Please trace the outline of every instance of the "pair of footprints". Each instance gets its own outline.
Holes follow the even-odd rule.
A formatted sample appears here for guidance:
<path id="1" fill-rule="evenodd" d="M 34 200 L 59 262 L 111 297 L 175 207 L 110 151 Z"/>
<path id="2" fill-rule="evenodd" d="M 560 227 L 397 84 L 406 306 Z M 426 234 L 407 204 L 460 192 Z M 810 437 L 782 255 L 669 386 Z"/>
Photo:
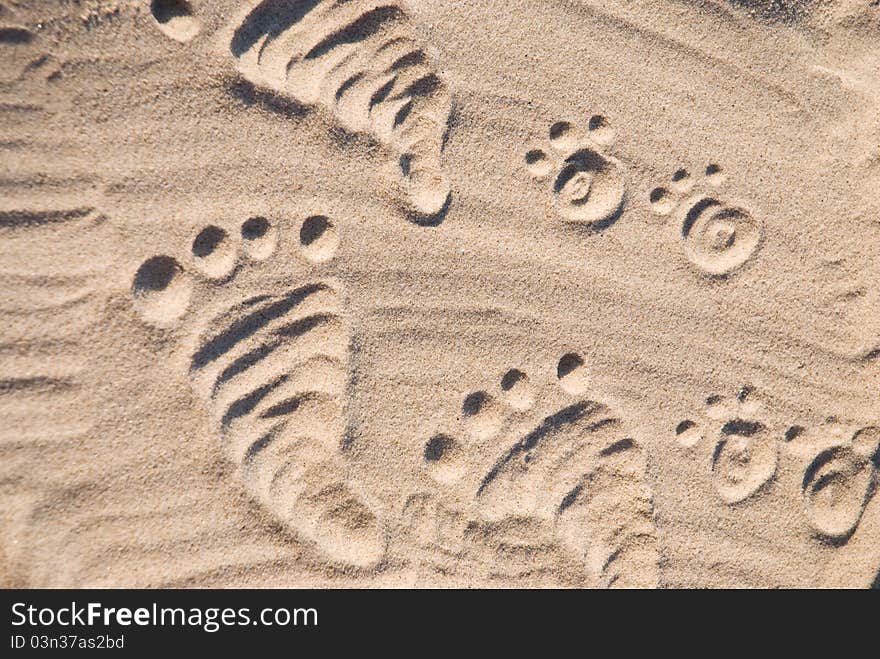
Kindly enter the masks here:
<path id="1" fill-rule="evenodd" d="M 595 115 L 590 118 L 584 135 L 570 122 L 560 121 L 551 125 L 548 132 L 549 148 L 534 148 L 527 151 L 523 159 L 529 172 L 537 181 L 550 180 L 554 205 L 557 211 L 566 221 L 585 225 L 594 230 L 600 230 L 614 223 L 623 211 L 626 201 L 626 190 L 624 168 L 621 162 L 604 151 L 613 140 L 614 132 L 605 116 Z M 655 187 L 649 194 L 650 207 L 659 216 L 667 216 L 674 213 L 676 232 L 686 258 L 704 273 L 717 277 L 727 276 L 747 263 L 755 254 L 762 240 L 762 226 L 753 214 L 740 205 L 723 200 L 713 191 L 706 191 L 686 169 L 679 169 L 672 176 L 668 185 Z M 727 178 L 719 164 L 709 164 L 705 169 L 705 181 L 710 189 L 720 187 Z"/>
<path id="2" fill-rule="evenodd" d="M 423 447 L 423 466 L 439 488 L 435 501 L 437 519 L 459 519 L 459 526 L 438 539 L 447 554 L 466 556 L 474 541 L 483 548 L 482 559 L 491 573 L 502 573 L 512 554 L 554 556 L 573 563 L 589 584 L 605 586 L 657 586 L 659 560 L 651 489 L 647 482 L 645 458 L 640 448 L 613 410 L 589 396 L 588 368 L 580 355 L 570 352 L 559 359 L 554 373 L 538 373 L 535 382 L 522 369 L 510 369 L 501 376 L 497 386 L 465 394 L 457 420 L 431 436 Z"/>
<path id="3" fill-rule="evenodd" d="M 133 305 L 145 321 L 161 328 L 175 327 L 187 315 L 196 279 L 212 280 L 209 295 L 220 292 L 219 312 L 210 312 L 201 329 L 194 327 L 195 342 L 189 363 L 189 377 L 193 390 L 205 403 L 225 455 L 236 468 L 237 476 L 248 494 L 289 530 L 316 545 L 321 553 L 338 563 L 360 567 L 375 566 L 385 554 L 386 534 L 375 505 L 348 474 L 346 452 L 350 333 L 339 287 L 325 277 L 275 294 L 276 285 L 266 285 L 268 293 L 248 296 L 231 304 L 225 302 L 224 285 L 237 277 L 248 261 L 263 261 L 275 252 L 280 232 L 268 219 L 251 218 L 241 225 L 239 239 L 217 225 L 206 226 L 194 237 L 186 267 L 171 255 L 156 256 L 146 260 L 136 272 L 132 286 Z M 316 267 L 333 259 L 339 239 L 335 223 L 324 215 L 314 215 L 301 222 L 298 238 L 302 255 Z"/>
<path id="4" fill-rule="evenodd" d="M 322 555 L 340 564 L 366 568 L 377 566 L 386 555 L 388 536 L 378 506 L 350 475 L 346 459 L 349 334 L 337 286 L 321 280 L 277 294 L 250 296 L 212 315 L 196 339 L 188 370 L 192 388 L 206 403 L 224 450 L 246 491 L 290 531 L 314 544 Z M 646 482 L 644 457 L 633 439 L 624 434 L 620 420 L 604 405 L 586 398 L 587 370 L 581 357 L 570 353 L 558 361 L 556 375 L 563 402 L 549 393 L 551 413 L 542 418 L 531 411 L 537 397 L 524 372 L 513 369 L 501 379 L 501 401 L 485 391 L 468 394 L 461 409 L 467 434 L 485 443 L 479 448 L 484 458 L 471 488 L 462 485 L 457 460 L 468 445 L 447 435 L 436 435 L 425 448 L 424 458 L 437 480 L 456 485 L 452 494 L 468 491 L 468 520 L 535 519 L 553 541 L 578 560 L 599 584 L 611 585 L 656 585 L 658 559 L 651 492 Z M 185 268 L 169 255 L 149 258 L 136 273 L 132 287 L 135 307 L 146 321 L 167 328 L 187 313 L 181 293 L 186 281 L 199 276 L 226 282 L 236 276 L 238 251 L 251 259 L 269 257 L 278 241 L 278 230 L 268 222 L 256 233 L 250 219 L 241 226 L 241 250 L 230 237 L 209 241 L 214 249 L 205 249 L 204 229 L 193 239 L 191 267 Z M 333 224 L 321 215 L 305 220 L 300 229 L 300 244 L 305 254 L 327 260 Z M 531 426 L 506 446 L 496 443 L 517 421 Z"/>
<path id="5" fill-rule="evenodd" d="M 804 461 L 801 491 L 805 513 L 815 533 L 833 542 L 846 541 L 855 531 L 868 502 L 874 494 L 880 462 L 880 428 L 872 426 L 846 430 L 831 418 L 823 428 L 811 430 L 798 426 L 778 429 L 765 420 L 763 405 L 751 387 L 743 387 L 733 401 L 714 395 L 706 399 L 705 420 L 699 424 L 689 419 L 680 422 L 675 431 L 679 444 L 693 450 L 707 438 L 715 442 L 710 456 L 710 469 L 716 489 L 723 500 L 731 505 L 743 502 L 771 483 L 776 473 L 781 446 L 786 446 L 792 454 Z"/>

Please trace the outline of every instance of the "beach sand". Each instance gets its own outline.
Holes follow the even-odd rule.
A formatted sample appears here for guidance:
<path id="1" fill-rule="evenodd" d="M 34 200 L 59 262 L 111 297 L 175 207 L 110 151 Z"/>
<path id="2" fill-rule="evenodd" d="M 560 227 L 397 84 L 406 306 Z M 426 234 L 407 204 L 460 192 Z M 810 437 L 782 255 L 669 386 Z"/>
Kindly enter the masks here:
<path id="1" fill-rule="evenodd" d="M 875 0 L 539 0 L 419 1 L 0 0 L 0 582 L 6 587 L 878 587 L 880 576 L 880 190 L 880 7 Z"/>

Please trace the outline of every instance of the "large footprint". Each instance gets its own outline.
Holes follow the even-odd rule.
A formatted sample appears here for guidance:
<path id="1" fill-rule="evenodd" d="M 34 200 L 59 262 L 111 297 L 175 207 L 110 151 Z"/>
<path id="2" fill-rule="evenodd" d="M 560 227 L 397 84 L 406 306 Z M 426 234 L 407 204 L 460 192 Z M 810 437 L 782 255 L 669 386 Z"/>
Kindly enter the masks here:
<path id="1" fill-rule="evenodd" d="M 284 3 L 273 0 L 262 0 L 235 26 L 229 47 L 243 76 L 253 84 L 287 96 L 301 103 L 328 108 L 347 131 L 368 133 L 390 148 L 399 157 L 399 169 L 416 222 L 437 216 L 447 207 L 451 188 L 440 163 L 451 107 L 449 94 L 423 46 L 417 41 L 409 15 L 399 2 L 312 0 Z"/>
<path id="2" fill-rule="evenodd" d="M 645 458 L 633 437 L 626 432 L 621 421 L 607 406 L 589 397 L 587 369 L 581 356 L 569 352 L 558 361 L 554 383 L 536 389 L 525 372 L 513 368 L 503 375 L 496 391 L 482 390 L 470 393 L 463 400 L 459 428 L 433 435 L 424 446 L 424 466 L 450 496 L 444 507 L 464 506 L 463 554 L 469 544 L 489 549 L 484 559 L 492 573 L 508 572 L 508 576 L 525 576 L 541 566 L 534 562 L 537 555 L 575 565 L 581 576 L 576 582 L 597 586 L 656 587 L 659 579 L 658 554 L 651 490 L 647 483 Z M 451 503 L 464 492 L 465 500 Z"/>
<path id="3" fill-rule="evenodd" d="M 159 327 L 173 325 L 188 312 L 195 277 L 212 282 L 209 292 L 219 298 L 220 312 L 210 314 L 198 336 L 188 370 L 194 391 L 204 400 L 214 421 L 224 453 L 237 468 L 238 477 L 250 495 L 289 529 L 313 543 L 330 559 L 350 566 L 372 567 L 382 559 L 385 549 L 385 534 L 375 507 L 347 474 L 345 455 L 346 407 L 348 381 L 349 332 L 338 285 L 323 279 L 304 282 L 280 292 L 273 282 L 247 296 L 226 296 L 225 285 L 238 275 L 246 260 L 257 261 L 271 257 L 279 238 L 276 228 L 264 217 L 253 217 L 241 225 L 238 239 L 219 226 L 207 226 L 198 233 L 191 246 L 191 266 L 185 267 L 171 256 L 152 257 L 143 263 L 133 279 L 134 304 L 146 321 Z M 338 240 L 334 224 L 325 216 L 312 216 L 302 223 L 299 237 L 303 255 L 315 264 L 331 259 Z"/>

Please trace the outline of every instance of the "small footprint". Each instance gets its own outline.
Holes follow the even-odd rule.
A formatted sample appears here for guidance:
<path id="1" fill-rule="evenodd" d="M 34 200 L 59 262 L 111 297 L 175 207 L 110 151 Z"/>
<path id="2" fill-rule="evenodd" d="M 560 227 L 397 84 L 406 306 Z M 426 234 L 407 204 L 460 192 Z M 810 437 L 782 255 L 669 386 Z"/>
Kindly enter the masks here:
<path id="1" fill-rule="evenodd" d="M 385 553 L 385 534 L 374 505 L 347 474 L 345 447 L 349 377 L 349 330 L 339 286 L 320 277 L 279 292 L 272 282 L 248 295 L 226 294 L 226 286 L 246 265 L 272 257 L 279 240 L 278 228 L 266 217 L 255 216 L 242 223 L 236 236 L 216 224 L 203 227 L 192 240 L 190 261 L 185 266 L 169 255 L 148 258 L 137 271 L 132 287 L 135 308 L 146 322 L 165 328 L 176 325 L 189 311 L 196 279 L 209 283 L 209 295 L 219 297 L 220 313 L 211 313 L 202 330 L 194 330 L 196 340 L 188 371 L 192 387 L 205 404 L 216 426 L 221 449 L 233 464 L 246 491 L 291 531 L 315 544 L 324 555 L 337 562 L 363 568 L 375 566 Z M 338 238 L 334 223 L 325 215 L 307 218 L 300 227 L 300 253 L 315 264 L 332 258 Z"/>
<path id="2" fill-rule="evenodd" d="M 492 573 L 508 570 L 523 576 L 534 567 L 535 557 L 542 554 L 575 564 L 592 585 L 627 587 L 656 586 L 658 577 L 658 549 L 653 517 L 652 492 L 647 482 L 645 458 L 635 440 L 625 430 L 622 422 L 607 406 L 588 397 L 589 373 L 583 357 L 571 352 L 559 359 L 554 373 L 541 374 L 536 383 L 522 369 L 512 368 L 503 374 L 495 387 L 475 391 L 463 397 L 458 427 L 435 434 L 425 443 L 423 462 L 429 474 L 444 488 L 451 501 L 462 496 L 463 543 L 484 547 Z"/>
<path id="3" fill-rule="evenodd" d="M 802 483 L 802 493 L 805 511 L 811 526 L 821 536 L 836 542 L 846 541 L 855 531 L 868 503 L 875 492 L 880 461 L 880 428 L 873 426 L 862 427 L 854 432 L 846 432 L 837 424 L 833 423 L 807 434 L 800 443 L 811 442 L 823 447 L 809 463 L 804 472 Z"/>
<path id="4" fill-rule="evenodd" d="M 880 462 L 880 427 L 869 425 L 854 430 L 845 428 L 833 416 L 816 429 L 793 424 L 783 432 L 766 421 L 765 410 L 751 387 L 743 387 L 734 401 L 728 401 L 719 396 L 711 396 L 706 399 L 705 421 L 701 423 L 688 419 L 679 423 L 675 430 L 678 443 L 689 451 L 695 449 L 708 437 L 717 441 L 711 456 L 711 469 L 716 488 L 726 504 L 735 504 L 750 498 L 775 476 L 781 447 L 785 447 L 784 455 L 795 457 L 803 470 L 799 492 L 809 524 L 818 536 L 834 543 L 845 543 L 855 531 L 866 507 L 875 493 Z"/>
<path id="5" fill-rule="evenodd" d="M 714 443 L 710 458 L 710 467 L 713 481 L 717 492 L 727 504 L 735 504 L 743 501 L 754 495 L 773 478 L 777 470 L 779 441 L 773 428 L 763 419 L 763 406 L 751 387 L 743 386 L 733 401 L 713 394 L 705 400 L 704 420 L 698 422 L 691 419 L 682 420 L 675 429 L 677 440 L 681 446 L 687 449 L 696 449 L 705 438 Z"/>
<path id="6" fill-rule="evenodd" d="M 761 243 L 763 231 L 760 221 L 748 210 L 720 199 L 714 192 L 700 192 L 692 175 L 686 169 L 679 169 L 672 176 L 668 187 L 656 187 L 650 193 L 649 198 L 653 211 L 660 216 L 674 215 L 684 254 L 689 261 L 703 272 L 713 276 L 724 277 L 745 265 L 756 253 Z M 720 187 L 726 179 L 726 173 L 718 164 L 711 164 L 706 167 L 704 180 L 712 187 Z"/>
<path id="7" fill-rule="evenodd" d="M 524 159 L 527 170 L 537 180 L 552 179 L 553 205 L 566 221 L 586 225 L 596 229 L 602 229 L 614 223 L 622 210 L 625 199 L 624 169 L 620 162 L 603 151 L 614 139 L 614 132 L 605 118 L 595 114 L 589 121 L 585 135 L 572 124 L 565 121 L 559 121 L 550 126 L 548 133 L 549 149 L 533 148 L 526 152 Z"/>
<path id="8" fill-rule="evenodd" d="M 431 224 L 441 217 L 450 202 L 451 186 L 441 164 L 451 110 L 450 95 L 426 49 L 418 41 L 409 15 L 400 2 L 377 3 L 372 0 L 352 0 L 345 2 L 314 0 L 285 4 L 272 0 L 262 0 L 235 25 L 229 46 L 241 74 L 252 84 L 304 104 L 329 110 L 346 131 L 369 134 L 392 150 L 397 161 L 394 165 L 405 188 L 413 221 Z"/>

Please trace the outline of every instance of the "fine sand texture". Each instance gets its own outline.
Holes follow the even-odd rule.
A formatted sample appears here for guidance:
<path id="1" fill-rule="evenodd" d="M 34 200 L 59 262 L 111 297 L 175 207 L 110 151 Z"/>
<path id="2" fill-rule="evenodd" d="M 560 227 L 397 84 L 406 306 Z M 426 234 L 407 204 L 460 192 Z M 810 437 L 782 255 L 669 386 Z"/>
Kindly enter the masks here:
<path id="1" fill-rule="evenodd" d="M 0 0 L 0 585 L 29 587 L 879 587 L 880 580 L 880 271 L 880 2 L 856 0 Z"/>

